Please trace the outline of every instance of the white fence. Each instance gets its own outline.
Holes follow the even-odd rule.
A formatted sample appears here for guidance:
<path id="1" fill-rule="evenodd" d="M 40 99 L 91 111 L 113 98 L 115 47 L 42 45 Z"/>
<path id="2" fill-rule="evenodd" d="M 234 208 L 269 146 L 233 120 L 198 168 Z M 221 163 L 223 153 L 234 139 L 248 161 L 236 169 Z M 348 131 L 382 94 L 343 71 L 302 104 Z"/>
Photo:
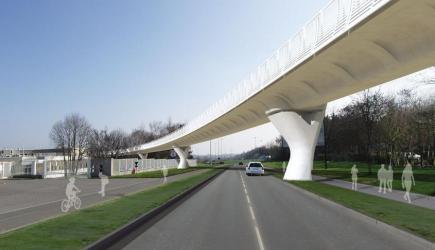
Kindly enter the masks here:
<path id="1" fill-rule="evenodd" d="M 0 177 L 1 179 L 5 178 L 9 178 L 15 175 L 24 175 L 29 174 L 29 176 L 32 172 L 32 167 L 34 167 L 34 163 L 27 158 L 15 157 L 10 157 L 12 158 L 4 159 L 0 159 Z"/>
<path id="2" fill-rule="evenodd" d="M 189 122 L 183 127 L 166 136 L 146 144 L 129 148 L 127 152 L 136 152 L 159 146 L 173 141 L 201 128 L 228 112 L 232 109 L 244 102 L 269 85 L 273 83 L 276 79 L 300 64 L 340 36 L 391 1 L 392 0 L 332 0 L 307 23 L 301 29 L 262 64 L 222 98 L 197 117 Z"/>
<path id="3" fill-rule="evenodd" d="M 197 165 L 197 160 L 195 159 L 189 159 L 187 160 L 189 167 L 196 167 Z"/>
<path id="4" fill-rule="evenodd" d="M 66 162 L 66 163 L 62 160 L 44 160 L 40 167 L 38 163 L 37 166 L 36 174 L 39 174 L 43 176 L 43 178 L 56 178 L 65 176 L 65 167 L 66 165 L 67 175 L 69 175 L 73 174 L 73 168 L 76 169 L 77 167 L 77 174 L 80 175 L 84 175 L 88 173 L 88 169 L 89 165 L 90 165 L 89 160 L 83 160 L 71 162 Z"/>
<path id="5" fill-rule="evenodd" d="M 162 169 L 163 167 L 170 168 L 174 168 L 178 166 L 177 160 L 173 159 L 140 159 L 142 160 L 134 159 L 111 159 L 111 176 L 131 174 L 136 162 L 138 167 L 137 172 L 143 172 Z M 197 160 L 188 160 L 188 164 L 193 167 L 197 166 Z"/>
<path id="6" fill-rule="evenodd" d="M 11 177 L 12 163 L 13 162 L 0 162 L 0 179 L 8 178 Z"/>
<path id="7" fill-rule="evenodd" d="M 91 159 L 89 159 L 65 163 L 63 160 L 48 160 L 28 159 L 23 160 L 18 158 L 2 161 L 0 161 L 0 179 L 9 178 L 18 175 L 40 175 L 44 178 L 57 178 L 64 177 L 65 173 L 65 165 L 66 167 L 67 175 L 73 174 L 72 167 L 77 168 L 77 175 L 85 175 L 90 173 Z M 177 160 L 173 159 L 145 159 L 141 160 L 135 159 L 110 159 L 110 175 L 121 175 L 130 174 L 137 161 L 138 163 L 138 172 L 142 172 L 162 169 L 164 166 L 168 168 L 174 168 L 178 166 Z M 188 160 L 188 164 L 193 167 L 197 166 L 197 160 Z"/>
<path id="8" fill-rule="evenodd" d="M 44 160 L 33 158 L 28 157 L 26 158 L 18 158 L 6 160 L 4 159 L 0 161 L 0 179 L 9 178 L 14 176 L 31 175 L 39 175 L 43 178 L 54 178 L 63 177 L 65 173 L 65 165 L 67 166 L 67 174 L 70 175 L 73 173 L 72 170 L 71 165 L 77 166 L 78 169 L 77 174 L 81 175 L 83 174 L 87 174 L 88 170 L 88 160 L 84 160 L 64 163 L 64 160 Z"/>

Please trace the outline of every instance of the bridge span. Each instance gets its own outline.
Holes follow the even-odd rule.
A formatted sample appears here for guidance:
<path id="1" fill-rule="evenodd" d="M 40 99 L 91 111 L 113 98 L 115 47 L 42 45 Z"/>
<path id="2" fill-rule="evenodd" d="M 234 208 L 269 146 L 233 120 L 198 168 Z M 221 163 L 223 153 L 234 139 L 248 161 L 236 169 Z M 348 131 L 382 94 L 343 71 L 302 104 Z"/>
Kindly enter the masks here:
<path id="1" fill-rule="evenodd" d="M 327 103 L 337 99 L 423 69 L 435 65 L 435 0 L 332 0 L 270 57 L 231 91 L 200 115 L 175 132 L 154 141 L 127 149 L 126 154 L 143 154 L 171 149 L 175 149 L 180 158 L 179 168 L 187 167 L 185 147 L 234 133 L 269 122 L 274 125 L 288 143 L 291 151 L 291 157 L 283 179 L 290 180 L 310 180 L 315 145 Z"/>

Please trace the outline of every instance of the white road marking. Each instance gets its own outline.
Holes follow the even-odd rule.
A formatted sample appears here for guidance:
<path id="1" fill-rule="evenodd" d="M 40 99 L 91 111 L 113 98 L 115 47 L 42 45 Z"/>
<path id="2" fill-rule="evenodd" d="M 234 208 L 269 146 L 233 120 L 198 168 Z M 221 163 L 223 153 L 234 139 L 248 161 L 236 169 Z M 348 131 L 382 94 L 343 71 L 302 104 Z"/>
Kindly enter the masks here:
<path id="1" fill-rule="evenodd" d="M 48 205 L 61 202 L 67 197 L 65 195 L 65 198 L 60 199 L 46 202 L 44 203 L 40 203 L 28 206 L 7 210 L 0 212 L 0 215 L 4 215 L 9 213 L 16 212 L 29 209 Z M 151 180 L 148 182 L 139 182 L 131 184 L 124 185 L 122 186 L 118 186 L 111 188 L 106 188 L 106 193 L 110 191 L 116 191 L 120 189 L 131 188 L 129 187 L 151 183 L 156 182 L 158 181 Z M 97 192 L 91 191 L 92 192 L 83 193 L 77 196 L 81 198 L 96 195 L 100 196 L 102 195 Z M 128 193 L 124 194 L 126 195 L 131 194 L 138 192 L 143 191 L 150 188 L 156 187 L 156 185 L 152 185 L 150 186 L 145 186 L 145 189 L 142 189 Z M 97 203 L 92 203 L 95 204 Z"/>
<path id="2" fill-rule="evenodd" d="M 246 196 L 247 198 L 248 203 L 251 204 L 249 197 L 250 196 Z"/>
<path id="3" fill-rule="evenodd" d="M 259 248 L 260 250 L 264 250 L 265 249 L 258 225 L 258 223 L 256 219 L 255 214 L 253 210 L 249 196 L 247 190 L 244 180 L 240 171 L 240 176 L 247 201 L 251 217 L 253 221 L 255 231 Z"/>
<path id="4" fill-rule="evenodd" d="M 60 199 L 47 202 L 24 207 L 20 208 L 12 209 L 1 212 L 0 215 L 8 214 L 9 213 L 16 212 L 33 208 L 44 206 L 60 202 L 67 197 L 65 195 L 65 198 Z M 126 185 L 106 189 L 106 192 L 120 190 L 118 189 L 123 189 L 135 186 L 144 183 L 139 182 L 137 183 Z M 91 192 L 87 193 L 84 193 L 77 196 L 81 198 L 91 196 L 98 194 L 99 196 L 98 192 Z M 149 187 L 154 187 L 152 186 L 151 186 Z"/>

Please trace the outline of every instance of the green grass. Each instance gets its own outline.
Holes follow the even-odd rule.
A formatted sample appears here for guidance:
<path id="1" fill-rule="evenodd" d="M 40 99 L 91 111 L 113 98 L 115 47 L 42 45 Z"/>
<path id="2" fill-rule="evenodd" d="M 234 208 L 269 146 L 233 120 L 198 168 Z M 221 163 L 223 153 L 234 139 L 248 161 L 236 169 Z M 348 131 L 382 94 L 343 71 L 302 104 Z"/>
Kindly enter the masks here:
<path id="1" fill-rule="evenodd" d="M 324 169 L 324 163 L 320 161 L 315 161 L 314 164 L 313 174 L 335 179 L 339 179 L 351 182 L 351 176 L 350 171 L 353 164 L 357 165 L 359 171 L 358 178 L 358 183 L 366 184 L 375 186 L 379 185 L 377 177 L 377 172 L 380 167 L 380 164 L 372 165 L 372 173 L 370 174 L 366 163 L 352 162 L 328 162 L 328 169 Z M 435 196 L 435 168 L 413 168 L 414 177 L 416 182 L 416 185 L 412 187 L 412 192 L 431 196 Z M 403 167 L 394 167 L 394 174 L 393 189 L 402 191 L 401 178 Z M 282 162 L 264 162 L 265 166 L 280 169 L 282 169 Z"/>
<path id="2" fill-rule="evenodd" d="M 280 161 L 278 162 L 274 161 L 276 162 L 263 162 L 263 165 L 266 167 L 277 169 L 282 169 L 282 164 L 284 163 Z M 285 166 L 287 166 L 287 163 L 289 162 L 285 162 Z"/>
<path id="3" fill-rule="evenodd" d="M 191 167 L 184 169 L 170 168 L 169 167 L 167 176 L 171 176 L 190 172 L 202 169 L 210 169 L 224 167 L 224 165 L 216 165 L 212 167 L 206 164 L 199 164 L 195 167 Z M 118 176 L 113 176 L 109 178 L 159 178 L 163 178 L 163 174 L 161 170 L 157 170 L 153 171 L 141 172 L 133 175 L 133 174 L 122 175 Z"/>
<path id="4" fill-rule="evenodd" d="M 110 178 L 163 178 L 163 174 L 161 170 L 157 170 L 153 171 L 141 172 L 136 174 L 132 174 L 117 176 L 113 176 Z M 203 168 L 188 168 L 184 169 L 170 168 L 169 170 L 168 168 L 168 172 L 167 176 L 171 176 L 181 174 L 190 172 L 198 170 Z"/>
<path id="5" fill-rule="evenodd" d="M 290 183 L 311 192 L 371 217 L 391 225 L 419 236 L 435 243 L 435 211 L 425 208 L 415 206 L 374 196 L 337 187 L 317 182 L 307 181 L 291 181 Z"/>
<path id="6" fill-rule="evenodd" d="M 85 209 L 39 223 L 31 225 L 21 229 L 0 235 L 0 249 L 81 249 L 93 242 L 113 231 L 152 209 L 157 207 L 177 195 L 222 170 L 210 170 L 203 173 L 196 175 L 174 182 L 156 187 Z"/>
<path id="7" fill-rule="evenodd" d="M 359 162 L 339 161 L 341 162 L 329 161 L 328 162 L 328 166 L 327 170 L 330 171 L 349 171 L 353 164 L 356 164 L 358 168 L 360 173 L 367 173 L 369 172 L 368 165 L 367 163 Z M 420 168 L 414 167 L 413 170 L 414 174 L 418 174 L 431 175 L 435 177 L 435 168 Z M 323 161 L 314 161 L 314 170 L 325 170 L 325 165 Z M 372 171 L 375 172 L 380 168 L 380 164 L 372 164 Z M 394 170 L 398 173 L 403 171 L 403 167 L 395 167 Z M 387 168 L 387 166 L 389 164 L 385 164 Z"/>

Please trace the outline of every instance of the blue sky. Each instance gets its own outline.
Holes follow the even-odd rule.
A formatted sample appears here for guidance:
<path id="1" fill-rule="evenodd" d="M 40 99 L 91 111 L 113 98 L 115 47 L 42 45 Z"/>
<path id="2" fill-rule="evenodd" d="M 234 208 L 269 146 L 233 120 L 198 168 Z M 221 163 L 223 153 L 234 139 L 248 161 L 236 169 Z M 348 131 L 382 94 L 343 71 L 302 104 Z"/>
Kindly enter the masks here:
<path id="1" fill-rule="evenodd" d="M 77 112 L 83 114 L 97 128 L 121 128 L 127 131 L 153 120 L 165 120 L 170 117 L 177 121 L 187 121 L 204 110 L 243 78 L 286 40 L 324 4 L 324 0 L 289 1 L 285 0 L 242 0 L 202 1 L 198 0 L 176 1 L 91 1 L 3 0 L 0 11 L 0 103 L 2 120 L 0 124 L 0 147 L 51 147 L 48 135 L 53 123 L 63 118 L 66 113 Z"/>
<path id="2" fill-rule="evenodd" d="M 29 148 L 52 147 L 48 135 L 53 124 L 69 113 L 78 112 L 85 116 L 96 128 L 122 129 L 127 131 L 155 120 L 165 120 L 170 117 L 176 121 L 186 122 L 200 113 L 221 97 L 261 63 L 276 49 L 301 28 L 328 1 L 320 0 L 290 1 L 286 0 L 211 0 L 159 1 L 61 0 L 2 0 L 0 11 L 0 108 L 2 118 L 0 122 L 0 148 L 11 147 Z M 249 149 L 256 139 L 258 144 L 267 142 L 277 135 L 276 130 L 269 125 L 224 138 L 223 151 L 234 153 Z M 195 153 L 208 153 L 208 142 L 194 146 Z"/>

